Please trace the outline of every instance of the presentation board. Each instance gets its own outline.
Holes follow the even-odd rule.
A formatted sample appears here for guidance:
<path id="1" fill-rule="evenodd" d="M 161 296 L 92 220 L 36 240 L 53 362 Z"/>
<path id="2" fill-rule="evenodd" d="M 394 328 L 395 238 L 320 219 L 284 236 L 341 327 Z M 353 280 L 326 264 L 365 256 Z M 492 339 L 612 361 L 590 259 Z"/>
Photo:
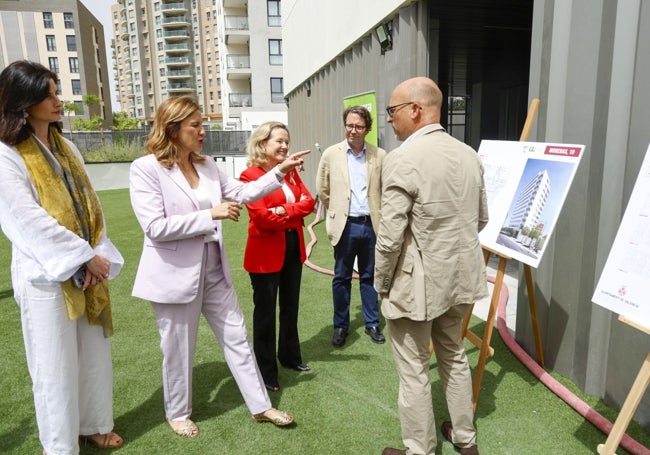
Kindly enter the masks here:
<path id="1" fill-rule="evenodd" d="M 489 224 L 480 232 L 480 239 L 483 246 L 536 268 L 540 261 L 557 220 L 579 163 L 585 151 L 585 145 L 483 140 L 478 151 L 484 166 L 484 178 L 486 187 L 489 211 Z"/>
<path id="2" fill-rule="evenodd" d="M 624 215 L 593 296 L 592 301 L 646 328 L 650 328 L 650 165 L 650 145 L 649 145 Z"/>

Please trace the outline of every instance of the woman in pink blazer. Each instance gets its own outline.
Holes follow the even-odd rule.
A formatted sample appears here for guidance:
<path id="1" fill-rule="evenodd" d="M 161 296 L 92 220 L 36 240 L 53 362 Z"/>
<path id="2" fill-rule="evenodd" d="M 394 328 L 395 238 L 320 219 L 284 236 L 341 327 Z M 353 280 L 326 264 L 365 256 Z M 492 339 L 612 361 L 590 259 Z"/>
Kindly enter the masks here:
<path id="1" fill-rule="evenodd" d="M 279 290 L 279 326 L 277 359 L 284 367 L 302 371 L 311 369 L 302 360 L 297 326 L 302 265 L 306 258 L 303 229 L 303 219 L 314 210 L 315 201 L 294 168 L 285 176 L 281 188 L 252 203 L 247 204 L 250 219 L 243 267 L 249 272 L 253 289 L 254 312 L 253 317 L 253 342 L 255 355 L 267 389 L 273 391 L 279 391 L 278 370 L 276 358 L 276 304 Z M 287 127 L 279 122 L 266 122 L 253 132 L 248 147 L 249 167 L 243 171 L 240 178 L 242 182 L 259 181 L 267 172 L 287 159 L 289 144 L 289 132 Z"/>
<path id="2" fill-rule="evenodd" d="M 198 435 L 198 428 L 190 418 L 192 411 L 192 378 L 193 360 L 200 314 L 204 315 L 220 344 L 226 361 L 255 421 L 269 421 L 279 426 L 291 424 L 293 417 L 272 407 L 249 342 L 242 312 L 238 303 L 223 245 L 221 219 L 238 220 L 242 203 L 251 202 L 279 188 L 284 175 L 303 162 L 302 156 L 309 151 L 295 153 L 254 183 L 246 184 L 229 177 L 221 171 L 212 160 L 201 155 L 205 133 L 198 104 L 193 98 L 185 96 L 165 100 L 158 108 L 146 147 L 146 155 L 133 162 L 130 172 L 130 193 L 132 206 L 144 233 L 144 246 L 133 289 L 133 295 L 150 301 L 155 312 L 161 339 L 164 403 L 166 418 L 173 430 L 180 436 L 191 437 Z"/>

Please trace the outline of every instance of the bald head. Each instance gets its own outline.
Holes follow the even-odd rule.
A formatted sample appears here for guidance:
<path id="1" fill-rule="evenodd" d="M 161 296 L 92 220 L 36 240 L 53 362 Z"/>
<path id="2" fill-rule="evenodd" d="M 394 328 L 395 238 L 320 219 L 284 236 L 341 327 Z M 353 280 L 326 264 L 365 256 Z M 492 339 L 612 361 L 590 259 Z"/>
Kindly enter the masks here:
<path id="1" fill-rule="evenodd" d="M 388 122 L 392 124 L 398 139 L 403 140 L 419 129 L 429 124 L 440 123 L 440 114 L 442 103 L 442 93 L 434 81 L 426 77 L 414 77 L 399 84 L 392 93 L 389 104 L 391 106 L 403 105 L 400 110 L 396 110 L 388 118 Z"/>

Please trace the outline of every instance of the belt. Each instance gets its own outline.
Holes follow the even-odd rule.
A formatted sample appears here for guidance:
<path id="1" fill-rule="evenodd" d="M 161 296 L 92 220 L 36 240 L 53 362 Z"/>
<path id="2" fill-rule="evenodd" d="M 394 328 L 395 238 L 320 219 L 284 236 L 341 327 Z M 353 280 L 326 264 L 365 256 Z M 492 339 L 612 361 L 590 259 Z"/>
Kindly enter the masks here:
<path id="1" fill-rule="evenodd" d="M 363 224 L 368 223 L 372 222 L 371 221 L 370 215 L 363 215 L 361 216 L 348 216 L 347 220 L 352 223 Z"/>

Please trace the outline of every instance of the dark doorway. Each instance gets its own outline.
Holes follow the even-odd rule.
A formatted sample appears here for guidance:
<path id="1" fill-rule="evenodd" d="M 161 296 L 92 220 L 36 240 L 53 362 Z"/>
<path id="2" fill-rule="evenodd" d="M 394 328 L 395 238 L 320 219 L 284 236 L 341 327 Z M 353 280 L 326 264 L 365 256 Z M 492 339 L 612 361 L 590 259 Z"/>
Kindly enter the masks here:
<path id="1" fill-rule="evenodd" d="M 443 108 L 443 123 L 452 135 L 476 148 L 482 139 L 518 140 L 525 121 L 527 111 L 533 0 L 429 0 L 429 16 L 431 43 L 431 74 L 438 82 L 446 98 Z"/>

